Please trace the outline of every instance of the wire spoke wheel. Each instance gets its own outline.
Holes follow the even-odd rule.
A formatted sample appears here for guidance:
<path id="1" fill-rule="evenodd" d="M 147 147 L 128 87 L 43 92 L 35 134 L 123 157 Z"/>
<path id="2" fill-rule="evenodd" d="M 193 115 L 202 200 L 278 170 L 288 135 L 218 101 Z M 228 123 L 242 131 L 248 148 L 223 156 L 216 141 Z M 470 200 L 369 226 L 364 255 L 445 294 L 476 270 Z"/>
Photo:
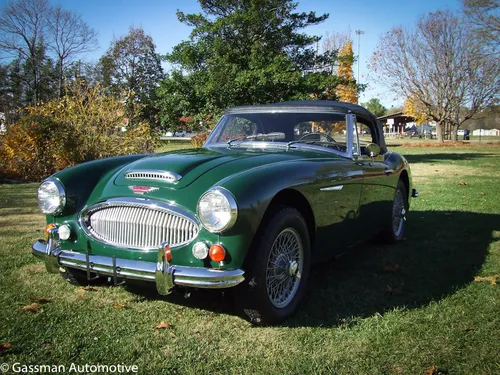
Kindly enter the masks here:
<path id="1" fill-rule="evenodd" d="M 275 308 L 283 308 L 289 305 L 293 300 L 299 288 L 304 265 L 304 250 L 301 238 L 298 232 L 292 228 L 286 228 L 278 234 L 273 243 L 268 258 L 266 272 L 266 286 L 269 299 Z"/>
<path id="2" fill-rule="evenodd" d="M 396 192 L 393 205 L 392 220 L 392 228 L 394 236 L 397 237 L 401 236 L 403 229 L 404 231 L 404 226 L 406 219 L 406 211 L 403 193 L 399 188 Z"/>

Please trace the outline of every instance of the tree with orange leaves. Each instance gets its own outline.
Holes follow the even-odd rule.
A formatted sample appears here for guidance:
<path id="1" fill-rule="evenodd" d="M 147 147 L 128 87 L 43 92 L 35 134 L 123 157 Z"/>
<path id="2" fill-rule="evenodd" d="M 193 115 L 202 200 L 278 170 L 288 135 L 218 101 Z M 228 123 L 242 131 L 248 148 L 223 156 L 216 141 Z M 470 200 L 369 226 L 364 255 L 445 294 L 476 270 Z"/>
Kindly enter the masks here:
<path id="1" fill-rule="evenodd" d="M 339 64 L 337 73 L 342 82 L 342 83 L 337 86 L 336 93 L 340 101 L 349 103 L 358 104 L 358 93 L 355 79 L 354 79 L 352 66 L 354 62 L 354 57 L 352 45 L 352 41 L 350 40 L 339 50 L 338 59 Z"/>
<path id="2" fill-rule="evenodd" d="M 405 99 L 404 104 L 404 115 L 409 116 L 414 118 L 418 125 L 420 125 L 427 121 L 431 120 L 432 122 L 433 118 L 432 115 L 428 113 L 426 106 L 414 95 L 411 95 Z"/>

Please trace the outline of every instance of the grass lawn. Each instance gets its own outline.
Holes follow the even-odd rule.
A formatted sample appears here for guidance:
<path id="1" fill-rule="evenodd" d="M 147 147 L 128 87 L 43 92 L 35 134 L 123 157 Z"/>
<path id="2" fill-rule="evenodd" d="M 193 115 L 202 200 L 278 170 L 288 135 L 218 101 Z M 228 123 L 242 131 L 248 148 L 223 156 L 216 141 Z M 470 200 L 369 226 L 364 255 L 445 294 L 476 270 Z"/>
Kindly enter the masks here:
<path id="1" fill-rule="evenodd" d="M 180 140 L 161 140 L 159 146 L 156 151 L 159 152 L 163 152 L 174 151 L 174 150 L 190 148 L 192 147 L 189 139 L 182 139 Z"/>
<path id="2" fill-rule="evenodd" d="M 406 239 L 394 246 L 364 243 L 342 258 L 314 268 L 306 298 L 300 311 L 280 327 L 254 327 L 234 313 L 231 299 L 218 292 L 193 292 L 190 299 L 174 294 L 165 298 L 156 295 L 154 289 L 141 284 L 118 287 L 79 288 L 67 284 L 60 276 L 47 274 L 42 263 L 30 255 L 30 244 L 43 235 L 44 220 L 36 205 L 36 184 L 0 185 L 0 363 L 47 364 L 115 364 L 138 365 L 140 374 L 372 374 L 500 374 L 500 288 L 500 278 L 500 145 L 476 145 L 448 148 L 426 147 L 405 147 L 394 144 L 391 149 L 407 156 L 412 166 L 415 185 L 420 191 L 420 197 L 412 200 Z M 23 307 L 33 304 L 41 306 L 37 312 L 24 311 Z M 162 321 L 165 329 L 155 329 Z"/>

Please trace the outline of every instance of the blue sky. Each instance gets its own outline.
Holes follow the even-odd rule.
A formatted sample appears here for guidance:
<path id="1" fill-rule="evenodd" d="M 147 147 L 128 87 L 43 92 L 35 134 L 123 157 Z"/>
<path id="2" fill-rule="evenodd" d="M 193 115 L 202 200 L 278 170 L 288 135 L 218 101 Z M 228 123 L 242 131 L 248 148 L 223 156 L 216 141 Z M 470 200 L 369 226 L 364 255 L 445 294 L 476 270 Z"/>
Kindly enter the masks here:
<path id="1" fill-rule="evenodd" d="M 371 82 L 368 76 L 367 61 L 376 47 L 379 37 L 393 27 L 400 25 L 413 26 L 420 15 L 440 9 L 460 9 L 460 0 L 347 0 L 342 1 L 324 0 L 301 0 L 297 11 L 315 11 L 319 14 L 330 13 L 329 19 L 322 24 L 306 29 L 305 32 L 314 35 L 323 35 L 327 32 L 341 32 L 350 29 L 353 33 L 357 29 L 364 30 L 365 34 L 361 35 L 360 82 L 369 84 L 369 88 L 361 98 L 361 102 L 374 97 L 379 97 L 386 106 L 396 105 L 401 102 L 387 90 Z M 141 27 L 152 37 L 160 54 L 170 52 L 173 46 L 188 38 L 191 29 L 178 21 L 176 17 L 177 9 L 189 13 L 198 12 L 200 8 L 196 0 L 185 0 L 181 1 L 165 0 L 67 0 L 60 1 L 51 0 L 53 4 L 61 4 L 64 8 L 80 13 L 85 21 L 99 32 L 100 49 L 93 54 L 93 58 L 97 59 L 106 51 L 114 37 L 118 38 L 126 35 L 130 26 Z M 357 38 L 353 34 L 355 55 L 357 52 Z M 5 4 L 7 0 L 0 0 L 0 4 Z M 357 75 L 357 66 L 353 68 Z"/>

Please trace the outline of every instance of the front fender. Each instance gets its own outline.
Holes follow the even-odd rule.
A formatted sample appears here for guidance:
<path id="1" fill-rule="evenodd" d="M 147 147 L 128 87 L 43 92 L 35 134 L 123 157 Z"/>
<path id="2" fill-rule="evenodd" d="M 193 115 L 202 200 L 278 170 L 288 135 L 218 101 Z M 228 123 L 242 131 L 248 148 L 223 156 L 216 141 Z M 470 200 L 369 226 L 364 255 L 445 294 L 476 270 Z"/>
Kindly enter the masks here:
<path id="1" fill-rule="evenodd" d="M 220 235 L 220 241 L 230 251 L 234 264 L 240 267 L 244 264 L 245 258 L 251 254 L 251 245 L 267 210 L 274 197 L 284 189 L 293 189 L 301 192 L 302 188 L 311 179 L 312 171 L 303 164 L 311 164 L 303 161 L 299 162 L 290 162 L 260 166 L 223 179 L 216 185 L 227 189 L 235 197 L 238 207 L 238 219 L 233 227 Z"/>
<path id="2" fill-rule="evenodd" d="M 68 168 L 56 173 L 52 177 L 56 178 L 63 184 L 66 193 L 67 203 L 62 213 L 56 216 L 68 216 L 80 211 L 84 206 L 99 181 L 103 180 L 107 181 L 112 174 L 125 165 L 148 155 L 143 154 L 141 155 L 130 155 L 97 160 L 84 163 Z"/>
<path id="3" fill-rule="evenodd" d="M 233 194 L 237 202 L 239 211 L 238 221 L 230 232 L 240 232 L 246 229 L 255 234 L 271 201 L 278 193 L 285 189 L 294 189 L 300 192 L 304 186 L 314 180 L 313 173 L 305 164 L 313 164 L 309 162 L 297 161 L 260 166 L 229 177 L 219 182 L 218 185 L 224 187 Z"/>

